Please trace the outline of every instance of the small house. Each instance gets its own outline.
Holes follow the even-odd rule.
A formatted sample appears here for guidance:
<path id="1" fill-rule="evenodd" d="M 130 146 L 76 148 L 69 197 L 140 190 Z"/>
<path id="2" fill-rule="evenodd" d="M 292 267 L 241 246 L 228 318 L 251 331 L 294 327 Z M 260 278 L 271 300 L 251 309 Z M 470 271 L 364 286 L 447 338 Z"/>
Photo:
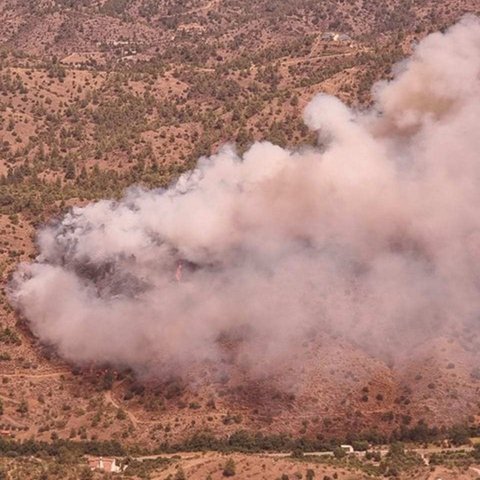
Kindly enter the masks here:
<path id="1" fill-rule="evenodd" d="M 98 470 L 111 473 L 117 473 L 121 472 L 121 468 L 116 464 L 116 458 L 108 458 L 100 457 L 98 458 L 89 458 L 88 462 L 91 470 Z"/>

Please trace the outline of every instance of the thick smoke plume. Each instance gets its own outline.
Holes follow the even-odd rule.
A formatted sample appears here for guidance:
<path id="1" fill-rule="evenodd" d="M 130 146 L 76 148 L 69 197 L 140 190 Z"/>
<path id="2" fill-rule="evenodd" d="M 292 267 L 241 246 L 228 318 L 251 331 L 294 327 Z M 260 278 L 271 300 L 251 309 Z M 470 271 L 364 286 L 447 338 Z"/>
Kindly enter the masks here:
<path id="1" fill-rule="evenodd" d="M 337 333 L 375 352 L 394 352 L 457 327 L 479 328 L 480 300 L 480 21 L 470 16 L 445 32 L 430 35 L 417 46 L 412 57 L 396 67 L 394 80 L 375 85 L 373 108 L 354 112 L 335 98 L 320 94 L 305 108 L 306 125 L 319 133 L 319 147 L 290 151 L 263 141 L 255 144 L 241 157 L 228 145 L 215 156 L 200 159 L 195 170 L 184 175 L 167 190 L 130 189 L 121 201 L 100 201 L 71 211 L 58 222 L 43 229 L 38 234 L 39 257 L 33 264 L 20 266 L 12 285 L 12 299 L 42 341 L 54 345 L 65 358 L 77 362 L 108 362 L 150 372 L 182 372 L 198 362 L 219 361 L 234 348 L 237 362 L 255 371 L 275 364 L 317 332 Z"/>

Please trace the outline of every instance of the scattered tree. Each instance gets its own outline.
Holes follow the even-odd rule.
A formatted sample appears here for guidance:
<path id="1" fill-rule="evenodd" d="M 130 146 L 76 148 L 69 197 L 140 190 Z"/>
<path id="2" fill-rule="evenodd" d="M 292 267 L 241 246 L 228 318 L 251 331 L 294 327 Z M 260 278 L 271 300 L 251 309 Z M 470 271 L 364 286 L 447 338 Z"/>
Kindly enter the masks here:
<path id="1" fill-rule="evenodd" d="M 234 460 L 231 458 L 229 458 L 226 463 L 223 470 L 223 476 L 227 477 L 231 477 L 235 475 L 236 473 L 236 466 Z"/>

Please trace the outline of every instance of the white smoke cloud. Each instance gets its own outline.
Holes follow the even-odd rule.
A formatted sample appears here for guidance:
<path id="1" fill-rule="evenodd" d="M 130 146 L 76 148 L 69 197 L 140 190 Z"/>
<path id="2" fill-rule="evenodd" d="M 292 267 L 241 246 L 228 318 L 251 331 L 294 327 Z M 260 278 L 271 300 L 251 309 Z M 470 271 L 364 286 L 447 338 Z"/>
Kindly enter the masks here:
<path id="1" fill-rule="evenodd" d="M 314 331 L 338 333 L 376 352 L 404 348 L 459 324 L 479 329 L 480 295 L 480 21 L 469 16 L 443 34 L 432 34 L 420 43 L 412 57 L 397 68 L 395 80 L 374 86 L 375 106 L 367 111 L 353 111 L 334 98 L 320 94 L 307 107 L 304 121 L 328 143 L 320 148 L 293 152 L 265 142 L 256 143 L 240 158 L 229 145 L 210 158 L 202 158 L 195 170 L 184 175 L 167 190 L 130 189 L 121 201 L 102 201 L 74 209 L 58 222 L 41 230 L 38 236 L 39 256 L 33 264 L 22 264 L 15 275 L 11 298 L 40 339 L 55 346 L 64 357 L 75 362 L 108 362 L 150 372 L 184 371 L 197 362 L 222 360 L 225 339 L 236 342 L 237 361 L 257 371 L 292 353 Z"/>

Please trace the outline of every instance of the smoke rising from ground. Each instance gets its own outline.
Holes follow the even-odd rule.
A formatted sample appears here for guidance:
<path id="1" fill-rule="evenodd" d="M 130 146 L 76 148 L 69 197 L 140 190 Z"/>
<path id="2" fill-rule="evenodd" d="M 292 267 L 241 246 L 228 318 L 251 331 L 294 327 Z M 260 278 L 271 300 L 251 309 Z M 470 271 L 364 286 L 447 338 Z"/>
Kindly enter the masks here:
<path id="1" fill-rule="evenodd" d="M 227 145 L 215 156 L 200 159 L 198 165 L 167 190 L 130 189 L 121 201 L 101 201 L 73 210 L 56 223 L 42 229 L 38 234 L 39 255 L 34 263 L 20 266 L 12 284 L 12 299 L 41 340 L 55 346 L 64 357 L 75 362 L 108 362 L 150 372 L 183 371 L 193 363 L 223 358 L 225 342 L 238 343 L 236 360 L 254 370 L 265 369 L 285 357 L 315 331 L 338 333 L 376 352 L 394 352 L 455 326 L 480 327 L 480 21 L 469 16 L 443 34 L 432 34 L 420 43 L 411 58 L 396 67 L 394 80 L 375 85 L 373 108 L 355 112 L 333 97 L 318 95 L 306 108 L 305 121 L 321 138 L 321 147 L 292 152 L 266 142 L 255 143 L 241 158 Z"/>

